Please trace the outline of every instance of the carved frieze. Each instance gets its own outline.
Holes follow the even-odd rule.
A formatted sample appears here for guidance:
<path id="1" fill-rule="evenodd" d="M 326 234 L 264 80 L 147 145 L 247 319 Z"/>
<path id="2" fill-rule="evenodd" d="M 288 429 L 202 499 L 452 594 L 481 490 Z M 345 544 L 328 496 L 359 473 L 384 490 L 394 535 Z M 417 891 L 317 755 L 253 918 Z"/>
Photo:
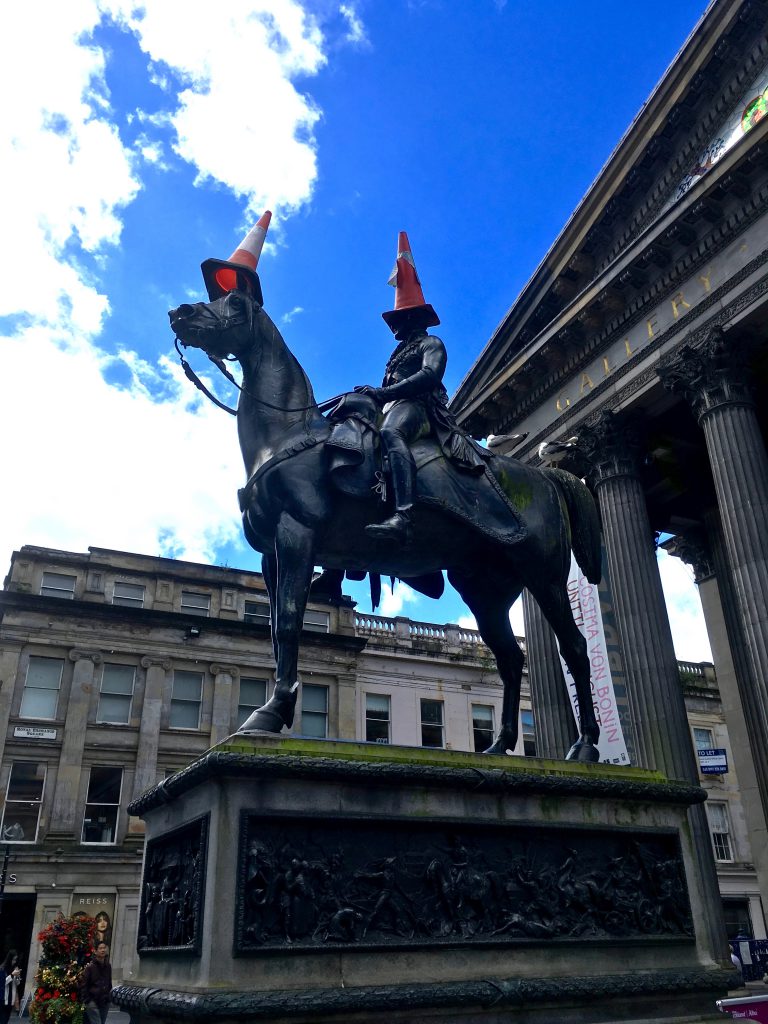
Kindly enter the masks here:
<path id="1" fill-rule="evenodd" d="M 140 955 L 154 952 L 200 954 L 209 820 L 208 815 L 148 841 L 142 886 L 138 941 L 137 948 Z"/>
<path id="2" fill-rule="evenodd" d="M 495 945 L 520 940 L 691 937 L 693 929 L 677 835 L 667 832 L 621 834 L 614 830 L 577 829 L 401 821 L 378 822 L 367 819 L 265 818 L 254 812 L 241 815 L 235 948 L 238 954 L 360 946 Z"/>

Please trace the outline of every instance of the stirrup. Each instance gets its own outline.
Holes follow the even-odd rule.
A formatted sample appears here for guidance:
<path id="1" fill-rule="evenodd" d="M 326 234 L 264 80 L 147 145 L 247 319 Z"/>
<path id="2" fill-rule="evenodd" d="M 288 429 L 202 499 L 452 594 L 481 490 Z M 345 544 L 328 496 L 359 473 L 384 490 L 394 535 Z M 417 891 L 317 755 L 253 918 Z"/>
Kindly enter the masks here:
<path id="1" fill-rule="evenodd" d="M 398 510 L 384 522 L 376 524 L 371 524 L 365 527 L 366 534 L 375 539 L 389 541 L 397 541 L 408 543 L 412 537 L 412 525 L 410 512 Z"/>

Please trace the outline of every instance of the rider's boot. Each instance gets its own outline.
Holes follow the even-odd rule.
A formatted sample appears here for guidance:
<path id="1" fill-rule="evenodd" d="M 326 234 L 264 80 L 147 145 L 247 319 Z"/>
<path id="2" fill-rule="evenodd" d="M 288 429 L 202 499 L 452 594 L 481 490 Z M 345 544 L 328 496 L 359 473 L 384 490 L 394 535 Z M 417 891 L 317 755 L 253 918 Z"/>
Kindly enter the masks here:
<path id="1" fill-rule="evenodd" d="M 409 449 L 403 444 L 394 449 L 390 448 L 388 454 L 391 482 L 394 494 L 395 511 L 393 515 L 381 523 L 368 525 L 365 532 L 374 539 L 390 542 L 409 543 L 412 533 L 412 512 L 415 483 L 415 464 Z"/>

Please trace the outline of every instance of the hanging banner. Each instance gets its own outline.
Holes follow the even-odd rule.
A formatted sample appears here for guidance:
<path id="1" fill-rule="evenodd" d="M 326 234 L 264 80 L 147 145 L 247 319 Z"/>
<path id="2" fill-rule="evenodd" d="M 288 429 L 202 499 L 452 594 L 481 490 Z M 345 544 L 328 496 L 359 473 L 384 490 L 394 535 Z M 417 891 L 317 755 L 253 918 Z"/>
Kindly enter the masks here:
<path id="1" fill-rule="evenodd" d="M 577 626 L 586 640 L 591 669 L 591 685 L 593 708 L 600 730 L 598 746 L 601 762 L 622 765 L 631 764 L 622 729 L 611 673 L 597 585 L 589 583 L 572 556 L 568 584 L 568 593 L 572 613 Z M 573 678 L 561 654 L 561 663 L 571 701 L 572 709 L 578 725 L 578 705 Z"/>

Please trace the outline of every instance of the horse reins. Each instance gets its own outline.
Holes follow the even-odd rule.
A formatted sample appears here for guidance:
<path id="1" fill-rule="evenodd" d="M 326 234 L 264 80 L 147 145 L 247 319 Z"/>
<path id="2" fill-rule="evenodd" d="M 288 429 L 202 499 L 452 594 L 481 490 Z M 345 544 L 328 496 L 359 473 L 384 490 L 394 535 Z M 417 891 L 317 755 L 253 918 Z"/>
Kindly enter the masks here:
<path id="1" fill-rule="evenodd" d="M 252 393 L 239 384 L 232 373 L 228 370 L 223 361 L 207 353 L 209 359 L 230 382 L 242 393 L 247 395 L 255 401 L 275 411 L 284 412 L 306 412 L 316 407 L 321 412 L 334 406 L 342 399 L 343 393 L 319 403 L 302 407 L 283 407 L 272 404 Z M 174 345 L 179 356 L 183 371 L 188 379 L 209 399 L 217 406 L 232 415 L 237 415 L 237 411 L 219 400 L 202 382 L 184 356 L 179 346 L 179 338 L 174 336 Z"/>

